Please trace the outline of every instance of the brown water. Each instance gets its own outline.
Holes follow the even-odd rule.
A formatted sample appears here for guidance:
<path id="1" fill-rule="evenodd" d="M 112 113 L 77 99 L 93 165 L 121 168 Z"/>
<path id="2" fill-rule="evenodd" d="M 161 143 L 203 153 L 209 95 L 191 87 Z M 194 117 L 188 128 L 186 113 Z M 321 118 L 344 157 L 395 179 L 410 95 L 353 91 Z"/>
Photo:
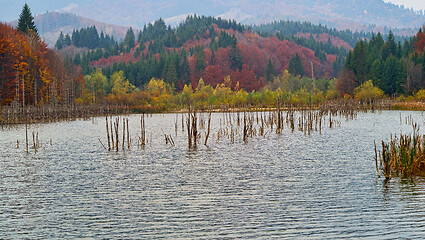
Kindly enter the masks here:
<path id="1" fill-rule="evenodd" d="M 208 145 L 189 150 L 185 136 L 181 131 L 180 117 L 177 138 L 174 131 L 175 114 L 155 115 L 146 119 L 147 135 L 150 142 L 143 150 L 134 145 L 130 152 L 106 152 L 97 139 L 105 142 L 104 117 L 93 121 L 81 121 L 34 125 L 30 127 L 31 131 L 38 131 L 42 145 L 38 152 L 25 153 L 23 146 L 25 129 L 21 128 L 0 132 L 0 239 L 26 238 L 31 239 L 90 239 L 94 238 L 131 239 L 242 239 L 251 238 L 274 239 L 397 238 L 425 238 L 425 178 L 402 179 L 396 178 L 387 181 L 376 176 L 373 142 L 389 138 L 390 134 L 409 133 L 412 128 L 405 124 L 405 117 L 411 115 L 422 127 L 424 119 L 420 112 L 385 111 L 381 113 L 360 113 L 356 121 L 341 119 L 341 128 L 322 128 L 322 134 L 314 132 L 310 136 L 296 130 L 293 134 L 286 127 L 281 135 L 270 133 L 267 138 L 255 137 L 244 144 L 239 137 L 234 144 L 227 137 L 217 141 L 217 134 L 212 135 Z M 139 116 L 130 116 L 130 129 L 134 137 L 139 131 Z M 176 144 L 175 148 L 165 144 L 163 133 L 172 135 Z M 221 114 L 214 114 L 212 133 L 217 131 Z M 16 140 L 20 141 L 20 148 L 16 149 Z"/>

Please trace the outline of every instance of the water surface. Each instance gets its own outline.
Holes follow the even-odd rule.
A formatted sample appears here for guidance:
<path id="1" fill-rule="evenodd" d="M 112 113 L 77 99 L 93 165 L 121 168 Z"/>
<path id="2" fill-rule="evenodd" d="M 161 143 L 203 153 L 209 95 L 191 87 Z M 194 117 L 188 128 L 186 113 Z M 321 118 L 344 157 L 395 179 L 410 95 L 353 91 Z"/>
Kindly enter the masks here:
<path id="1" fill-rule="evenodd" d="M 395 238 L 423 238 L 425 234 L 425 178 L 404 179 L 396 178 L 386 181 L 378 177 L 375 169 L 373 141 L 387 140 L 391 134 L 408 133 L 413 129 L 404 122 L 411 115 L 421 127 L 425 120 L 420 112 L 385 111 L 380 113 L 359 113 L 356 120 L 341 119 L 341 128 L 323 128 L 321 134 L 314 132 L 310 135 L 296 130 L 293 134 L 286 126 L 282 134 L 270 133 L 266 137 L 256 136 L 245 143 L 238 137 L 233 144 L 228 138 L 216 139 L 222 114 L 213 114 L 212 134 L 206 147 L 201 144 L 196 148 L 188 149 L 186 136 L 181 129 L 181 114 L 177 118 L 179 135 L 175 136 L 175 114 L 159 114 L 146 118 L 148 144 L 143 150 L 134 145 L 129 152 L 106 152 L 97 138 L 106 143 L 105 119 L 100 117 L 93 120 L 32 125 L 29 130 L 38 132 L 42 145 L 38 152 L 24 153 L 25 130 L 21 125 L 16 129 L 0 132 L 0 239 L 26 238 L 31 239 L 83 239 L 102 238 L 125 239 L 215 239 L 242 239 L 251 238 L 276 239 Z M 129 116 L 132 136 L 140 135 L 140 119 L 138 115 Z M 170 134 L 176 143 L 174 147 L 165 144 L 164 134 Z M 17 149 L 17 139 L 21 145 Z"/>

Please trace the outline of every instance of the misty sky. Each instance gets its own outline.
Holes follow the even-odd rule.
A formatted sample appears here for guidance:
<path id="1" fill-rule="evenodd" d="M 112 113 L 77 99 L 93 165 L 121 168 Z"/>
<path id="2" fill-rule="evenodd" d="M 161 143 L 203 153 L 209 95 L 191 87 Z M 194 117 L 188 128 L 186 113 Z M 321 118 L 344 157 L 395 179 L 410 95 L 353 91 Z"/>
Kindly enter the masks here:
<path id="1" fill-rule="evenodd" d="M 29 6 L 33 15 L 36 15 L 44 13 L 48 11 L 53 11 L 61 9 L 72 4 L 85 5 L 83 4 L 91 1 L 89 0 L 32 0 L 0 0 L 0 21 L 7 22 L 17 20 L 24 4 L 27 3 Z"/>
<path id="2" fill-rule="evenodd" d="M 0 0 L 0 21 L 7 22 L 12 21 L 18 19 L 20 13 L 25 2 L 29 5 L 31 10 L 34 15 L 45 13 L 48 11 L 53 11 L 60 10 L 66 8 L 71 8 L 74 6 L 83 6 L 87 5 L 92 2 L 101 1 L 99 0 L 40 0 Z M 425 0 L 383 0 L 386 2 L 391 2 L 398 5 L 403 5 L 410 8 L 412 7 L 416 10 L 422 9 L 425 10 Z M 192 12 L 194 10 L 188 9 L 187 13 Z"/>

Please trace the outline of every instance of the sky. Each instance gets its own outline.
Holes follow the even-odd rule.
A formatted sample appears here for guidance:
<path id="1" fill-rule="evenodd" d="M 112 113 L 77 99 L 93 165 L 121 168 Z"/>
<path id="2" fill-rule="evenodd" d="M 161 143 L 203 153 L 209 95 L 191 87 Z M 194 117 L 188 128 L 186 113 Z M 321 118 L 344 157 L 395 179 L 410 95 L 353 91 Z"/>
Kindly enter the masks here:
<path id="1" fill-rule="evenodd" d="M 412 8 L 415 10 L 421 10 L 421 9 L 425 11 L 425 1 L 423 0 L 384 0 L 384 2 L 390 2 L 397 5 L 403 5 L 407 8 Z"/>
<path id="2" fill-rule="evenodd" d="M 59 10 L 68 6 L 72 6 L 72 4 L 84 5 L 84 3 L 88 2 L 93 0 L 33 0 L 0 0 L 0 21 L 7 22 L 13 21 L 18 19 L 21 12 L 24 4 L 27 3 L 29 6 L 33 15 L 36 15 L 44 13 Z"/>
<path id="3" fill-rule="evenodd" d="M 66 8 L 71 8 L 74 6 L 83 6 L 87 4 L 93 2 L 100 1 L 102 0 L 0 0 L 0 21 L 5 22 L 9 22 L 15 20 L 17 20 L 22 9 L 22 6 L 26 3 L 28 4 L 34 16 L 36 15 L 48 12 L 60 10 Z M 400 5 L 417 10 L 423 9 L 425 11 L 425 0 L 383 0 L 386 2 L 391 2 L 395 4 Z M 188 12 L 194 12 L 189 9 Z"/>

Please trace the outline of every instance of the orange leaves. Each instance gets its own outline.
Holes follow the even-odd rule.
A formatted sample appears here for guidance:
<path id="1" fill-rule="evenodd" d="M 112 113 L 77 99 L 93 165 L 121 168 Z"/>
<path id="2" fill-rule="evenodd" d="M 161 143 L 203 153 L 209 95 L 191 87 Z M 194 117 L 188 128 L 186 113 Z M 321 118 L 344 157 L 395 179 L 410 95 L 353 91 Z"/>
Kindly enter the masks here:
<path id="1" fill-rule="evenodd" d="M 425 46 L 425 33 L 424 33 L 421 28 L 415 37 L 416 39 L 416 40 L 414 44 L 414 49 L 417 54 L 423 54 Z"/>
<path id="2" fill-rule="evenodd" d="M 23 97 L 25 94 L 25 104 L 37 104 L 46 102 L 49 98 L 49 90 L 54 79 L 64 73 L 60 68 L 65 66 L 58 64 L 64 60 L 60 57 L 51 58 L 52 55 L 57 55 L 54 52 L 50 53 L 45 43 L 35 34 L 22 34 L 6 24 L 0 23 L 0 72 L 2 72 L 0 83 L 0 104 L 9 104 L 15 99 L 20 102 L 23 102 Z M 55 92 L 60 92 L 62 89 L 57 89 L 58 85 L 55 85 Z"/>

